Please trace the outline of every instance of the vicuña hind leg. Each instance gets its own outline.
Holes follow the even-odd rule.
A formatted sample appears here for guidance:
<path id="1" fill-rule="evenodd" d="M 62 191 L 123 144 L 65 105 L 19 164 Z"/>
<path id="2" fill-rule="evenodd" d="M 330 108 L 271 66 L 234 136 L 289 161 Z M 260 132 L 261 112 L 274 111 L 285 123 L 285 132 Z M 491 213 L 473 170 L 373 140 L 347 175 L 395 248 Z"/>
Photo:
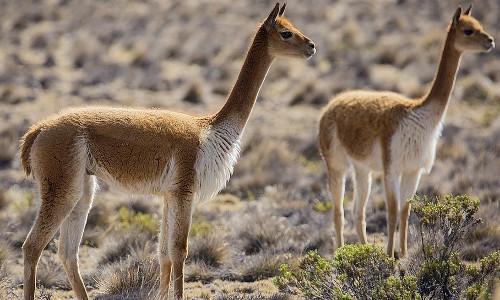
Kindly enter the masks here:
<path id="1" fill-rule="evenodd" d="M 81 191 L 76 188 L 71 189 L 64 185 L 63 183 L 59 184 L 54 181 L 43 179 L 40 182 L 41 205 L 39 209 L 37 217 L 22 247 L 24 259 L 24 280 L 23 287 L 25 300 L 30 300 L 34 299 L 37 264 L 43 250 L 55 234 L 63 221 L 69 214 L 75 205 L 76 202 L 80 199 Z"/>
<path id="2" fill-rule="evenodd" d="M 370 172 L 364 169 L 355 167 L 354 178 L 354 210 L 353 210 L 356 232 L 357 230 L 358 237 L 361 243 L 365 244 L 367 243 L 366 230 L 366 204 L 370 193 L 371 187 L 371 176 Z"/>
<path id="3" fill-rule="evenodd" d="M 404 256 L 407 252 L 407 241 L 408 221 L 410 213 L 411 206 L 408 200 L 413 197 L 416 191 L 419 182 L 420 176 L 420 171 L 415 171 L 417 172 L 405 173 L 402 175 L 401 182 L 400 212 L 400 229 L 399 227 L 400 235 L 400 240 L 401 256 Z"/>
<path id="4" fill-rule="evenodd" d="M 61 226 L 58 252 L 69 279 L 71 285 L 78 299 L 88 299 L 87 293 L 79 271 L 78 262 L 78 252 L 89 211 L 90 211 L 96 184 L 94 176 L 85 176 L 83 184 L 83 193 L 80 199 L 69 215 L 64 221 Z"/>

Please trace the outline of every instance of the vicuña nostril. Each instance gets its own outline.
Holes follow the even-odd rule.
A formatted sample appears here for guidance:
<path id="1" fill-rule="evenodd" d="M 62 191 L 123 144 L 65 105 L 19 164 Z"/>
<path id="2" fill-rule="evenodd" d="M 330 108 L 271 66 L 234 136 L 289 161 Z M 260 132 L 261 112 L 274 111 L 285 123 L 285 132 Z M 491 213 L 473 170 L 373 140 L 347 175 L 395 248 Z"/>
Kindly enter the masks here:
<path id="1" fill-rule="evenodd" d="M 314 49 L 315 48 L 315 44 L 313 42 L 309 42 L 308 45 L 310 48 Z"/>

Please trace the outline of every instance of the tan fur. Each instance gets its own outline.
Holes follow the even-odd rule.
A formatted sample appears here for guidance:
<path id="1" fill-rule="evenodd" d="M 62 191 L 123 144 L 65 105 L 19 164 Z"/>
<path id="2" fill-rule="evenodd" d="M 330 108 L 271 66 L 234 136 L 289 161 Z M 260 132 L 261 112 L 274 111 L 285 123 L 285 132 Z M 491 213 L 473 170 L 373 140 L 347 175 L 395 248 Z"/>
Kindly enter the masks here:
<path id="1" fill-rule="evenodd" d="M 78 250 L 87 216 L 92 204 L 96 177 L 112 185 L 135 194 L 156 194 L 164 197 L 164 210 L 160 233 L 159 252 L 161 297 L 167 299 L 171 277 L 175 298 L 183 298 L 184 263 L 187 255 L 187 242 L 194 199 L 206 199 L 221 189 L 228 179 L 238 154 L 240 137 L 253 106 L 262 83 L 273 60 L 278 56 L 308 58 L 315 53 L 314 44 L 297 30 L 290 21 L 282 17 L 285 5 L 280 9 L 277 3 L 272 12 L 259 28 L 247 55 L 239 76 L 223 108 L 214 115 L 200 117 L 164 110 L 100 107 L 88 107 L 67 109 L 31 127 L 21 141 L 21 161 L 27 175 L 32 173 L 40 188 L 41 204 L 37 217 L 23 246 L 24 260 L 24 299 L 34 299 L 36 266 L 43 249 L 60 227 L 59 254 L 78 300 L 88 298 L 78 267 Z M 293 37 L 283 40 L 279 33 L 285 29 L 293 33 Z"/>
<path id="2" fill-rule="evenodd" d="M 31 172 L 30 153 L 33 143 L 38 135 L 40 131 L 36 128 L 31 128 L 23 137 L 20 143 L 21 147 L 20 148 L 20 157 L 23 168 L 24 171 L 26 176 L 30 176 Z"/>
<path id="3" fill-rule="evenodd" d="M 479 22 L 470 16 L 470 7 L 464 15 L 459 6 L 449 27 L 438 70 L 430 91 L 421 99 L 410 99 L 402 95 L 390 92 L 360 91 L 350 91 L 339 94 L 323 109 L 319 124 L 319 146 L 327 165 L 329 177 L 329 187 L 334 201 L 334 220 L 338 247 L 343 245 L 343 227 L 344 221 L 342 204 L 344 193 L 345 176 L 348 168 L 354 167 L 355 200 L 354 215 L 357 233 L 361 242 L 366 243 L 365 207 L 371 185 L 371 171 L 383 172 L 388 216 L 388 233 L 389 239 L 387 249 L 389 255 L 394 256 L 394 236 L 398 219 L 397 213 L 399 209 L 401 255 L 405 254 L 407 247 L 406 239 L 408 218 L 410 206 L 406 201 L 415 193 L 421 173 L 430 171 L 435 157 L 435 148 L 456 76 L 461 55 L 464 51 L 489 51 L 494 45 L 493 39 L 483 29 Z M 473 30 L 473 35 L 466 35 L 464 30 Z"/>

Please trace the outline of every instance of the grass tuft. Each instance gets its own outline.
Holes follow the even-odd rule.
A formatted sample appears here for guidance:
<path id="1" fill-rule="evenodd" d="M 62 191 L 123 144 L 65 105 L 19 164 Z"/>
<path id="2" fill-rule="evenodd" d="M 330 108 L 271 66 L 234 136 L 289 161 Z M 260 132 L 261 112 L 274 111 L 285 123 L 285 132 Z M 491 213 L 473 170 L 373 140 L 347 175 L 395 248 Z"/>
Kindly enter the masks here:
<path id="1" fill-rule="evenodd" d="M 188 261 L 202 262 L 208 266 L 217 268 L 224 264 L 228 262 L 229 257 L 228 246 L 225 241 L 223 237 L 219 235 L 212 234 L 207 236 L 193 239 L 190 241 L 189 250 Z"/>
<path id="2" fill-rule="evenodd" d="M 233 269 L 233 275 L 235 279 L 244 282 L 251 282 L 264 279 L 270 278 L 279 275 L 279 268 L 282 264 L 287 263 L 291 261 L 291 255 L 281 255 L 266 253 L 247 257 L 243 262 Z"/>
<path id="3" fill-rule="evenodd" d="M 119 238 L 118 240 L 109 240 L 100 250 L 102 251 L 99 259 L 97 264 L 102 265 L 112 264 L 118 262 L 127 258 L 131 256 L 142 257 L 146 256 L 150 253 L 154 252 L 154 247 L 151 242 L 148 236 L 136 231 L 133 231 L 128 234 Z"/>
<path id="4" fill-rule="evenodd" d="M 43 255 L 38 264 L 37 273 L 37 282 L 44 287 L 48 288 L 71 289 L 69 282 L 67 279 L 65 271 L 59 259 L 53 254 L 49 255 Z"/>
<path id="5" fill-rule="evenodd" d="M 96 279 L 99 288 L 105 295 L 101 296 L 95 299 L 157 299 L 157 292 L 159 285 L 159 266 L 156 259 L 150 258 L 146 260 L 140 260 L 132 259 L 125 261 L 118 262 L 107 267 L 102 271 Z"/>

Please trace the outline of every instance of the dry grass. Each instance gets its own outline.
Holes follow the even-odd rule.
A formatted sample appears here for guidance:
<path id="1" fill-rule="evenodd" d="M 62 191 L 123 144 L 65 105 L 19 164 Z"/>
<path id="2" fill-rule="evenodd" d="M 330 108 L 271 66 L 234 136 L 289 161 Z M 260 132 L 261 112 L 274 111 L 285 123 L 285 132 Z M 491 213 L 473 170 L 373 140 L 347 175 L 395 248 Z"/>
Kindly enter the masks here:
<path id="1" fill-rule="evenodd" d="M 156 292 L 158 288 L 159 280 L 159 267 L 156 260 L 151 258 L 146 260 L 140 260 L 132 259 L 114 264 L 107 267 L 102 271 L 96 279 L 99 287 L 103 294 L 95 299 L 98 299 L 156 299 Z"/>
<path id="2" fill-rule="evenodd" d="M 334 94 L 347 89 L 390 89 L 414 97 L 422 95 L 433 78 L 446 26 L 459 1 L 320 1 L 310 4 L 290 3 L 285 14 L 317 44 L 318 52 L 310 61 L 278 60 L 274 63 L 262 88 L 245 131 L 241 156 L 224 194 L 215 201 L 195 207 L 186 276 L 191 281 L 187 286 L 188 297 L 203 299 L 288 299 L 262 282 L 228 282 L 223 279 L 251 281 L 272 276 L 281 262 L 289 262 L 309 250 L 317 249 L 325 257 L 331 256 L 334 236 L 331 209 L 317 209 L 318 203 L 326 204 L 330 199 L 326 186 L 326 170 L 316 148 L 317 120 L 320 109 Z M 113 0 L 105 2 L 43 1 L 4 2 L 0 14 L 0 170 L 0 224 L 0 234 L 9 245 L 0 244 L 0 260 L 7 259 L 0 277 L 9 282 L 8 288 L 1 286 L 0 291 L 17 300 L 21 292 L 10 284 L 21 279 L 21 246 L 36 213 L 34 180 L 24 178 L 16 154 L 19 138 L 32 123 L 66 106 L 98 104 L 166 108 L 198 114 L 212 113 L 220 108 L 240 69 L 244 53 L 257 22 L 265 16 L 272 5 L 268 2 L 240 2 L 229 5 L 224 1 L 173 1 L 153 2 Z M 461 255 L 468 260 L 474 260 L 500 246 L 498 206 L 500 198 L 500 123 L 499 52 L 496 48 L 491 54 L 464 54 L 438 148 L 436 162 L 431 173 L 422 177 L 417 194 L 431 196 L 467 193 L 482 200 L 482 224 L 472 235 Z M 147 261 L 156 251 L 161 200 L 153 197 L 144 199 L 118 193 L 101 184 L 88 219 L 81 252 L 87 255 L 81 264 L 86 284 L 93 286 L 91 275 L 102 273 L 100 284 L 92 293 L 101 293 L 98 299 L 136 299 L 150 294 L 155 287 L 144 280 L 157 273 L 154 260 Z M 73 297 L 58 294 L 69 287 L 55 255 L 55 245 L 52 241 L 42 257 L 40 278 L 53 288 L 39 292 L 40 299 Z M 381 181 L 375 180 L 368 206 L 367 224 L 370 242 L 385 243 L 385 207 Z M 473 13 L 493 36 L 499 36 L 500 3 L 487 0 L 475 5 Z M 349 180 L 346 190 L 346 242 L 357 242 L 352 220 L 352 187 Z M 56 270 L 44 275 L 44 268 Z M 104 273 L 95 266 L 106 267 Z"/>
<path id="3" fill-rule="evenodd" d="M 252 282 L 273 277 L 279 274 L 278 270 L 281 265 L 285 263 L 290 263 L 292 259 L 291 255 L 287 254 L 283 255 L 270 253 L 266 253 L 262 254 L 258 254 L 246 257 L 245 260 L 232 268 L 232 277 L 236 280 L 244 282 Z M 294 258 L 298 260 L 298 257 Z"/>
<path id="4" fill-rule="evenodd" d="M 121 235 L 115 238 L 109 238 L 100 249 L 101 253 L 99 256 L 98 265 L 102 266 L 115 263 L 132 257 L 139 259 L 150 256 L 152 252 L 154 252 L 155 247 L 149 239 L 148 235 L 138 231 L 131 231 L 124 235 Z"/>
<path id="5" fill-rule="evenodd" d="M 230 249 L 223 236 L 214 234 L 209 234 L 211 235 L 200 237 L 194 238 L 189 241 L 189 254 L 187 262 L 189 263 L 190 261 L 198 263 L 202 263 L 207 266 L 217 268 L 221 266 L 226 264 L 230 259 Z"/>
<path id="6" fill-rule="evenodd" d="M 42 286 L 48 289 L 71 289 L 70 285 L 63 267 L 60 261 L 55 254 L 48 254 L 46 251 L 41 258 L 38 265 L 37 274 L 37 282 Z"/>

